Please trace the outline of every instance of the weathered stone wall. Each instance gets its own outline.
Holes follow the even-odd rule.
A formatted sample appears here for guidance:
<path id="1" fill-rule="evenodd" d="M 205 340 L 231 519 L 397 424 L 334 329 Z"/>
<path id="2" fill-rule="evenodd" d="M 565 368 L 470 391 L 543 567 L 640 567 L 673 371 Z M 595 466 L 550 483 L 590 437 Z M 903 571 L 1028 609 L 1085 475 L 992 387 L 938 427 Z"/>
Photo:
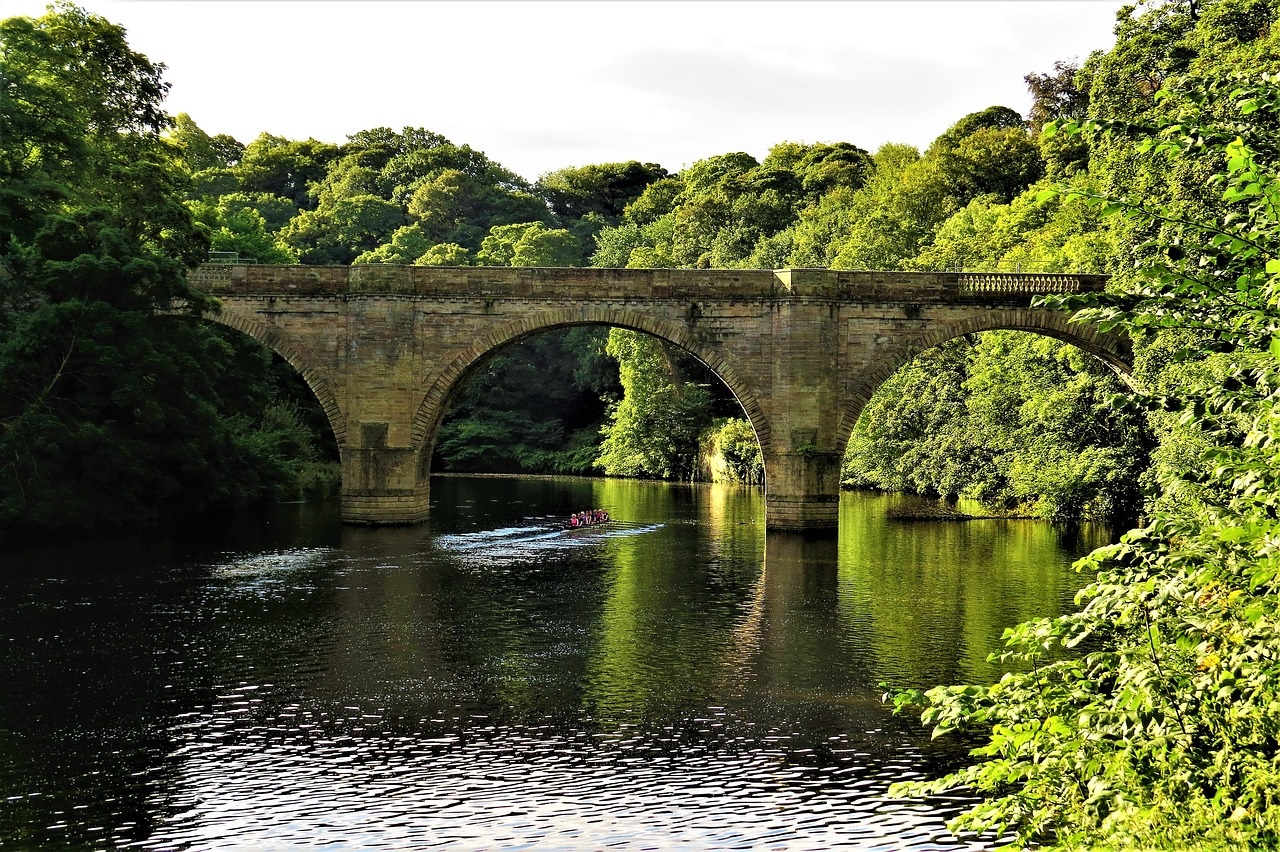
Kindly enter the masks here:
<path id="1" fill-rule="evenodd" d="M 207 263 L 191 274 L 192 284 L 209 293 L 318 294 L 384 293 L 426 296 L 479 296 L 587 299 L 814 298 L 842 301 L 941 302 L 971 301 L 976 304 L 1008 297 L 1016 302 L 1030 295 L 1102 290 L 1106 275 L 851 271 L 823 269 L 729 270 L 555 268 L 469 267 L 455 268 L 386 265 L 332 266 L 284 266 Z"/>
<path id="2" fill-rule="evenodd" d="M 784 529 L 834 528 L 837 519 L 840 460 L 857 416 L 876 387 L 912 356 L 958 334 L 997 328 L 1029 329 L 1074 342 L 1123 371 L 1129 355 L 1125 340 L 1068 324 L 1067 316 L 1030 307 L 1033 294 L 1099 289 L 1106 280 L 1099 276 L 986 275 L 788 270 L 661 270 L 450 268 L 380 266 L 326 267 L 207 265 L 194 273 L 194 284 L 219 298 L 224 309 L 219 319 L 271 345 L 301 371 L 329 414 L 344 459 L 343 518 L 358 523 L 414 522 L 426 517 L 428 470 L 434 436 L 452 393 L 486 354 L 519 338 L 551 328 L 581 324 L 616 325 L 655 334 L 689 351 L 712 368 L 738 397 L 760 440 L 765 459 L 767 524 Z"/>

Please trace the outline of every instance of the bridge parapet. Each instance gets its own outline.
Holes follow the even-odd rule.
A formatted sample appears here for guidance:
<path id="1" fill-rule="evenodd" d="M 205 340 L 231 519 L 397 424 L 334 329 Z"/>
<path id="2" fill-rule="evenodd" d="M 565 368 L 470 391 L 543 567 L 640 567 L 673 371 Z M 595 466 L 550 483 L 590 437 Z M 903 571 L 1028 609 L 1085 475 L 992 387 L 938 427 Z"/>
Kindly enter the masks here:
<path id="1" fill-rule="evenodd" d="M 302 266 L 213 263 L 201 266 L 191 274 L 192 283 L 209 294 L 293 294 L 300 295 L 385 294 L 495 298 L 598 299 L 701 299 L 778 301 L 796 299 L 922 303 L 971 301 L 985 298 L 1096 291 L 1104 288 L 1108 276 L 1065 274 L 846 271 L 825 269 L 734 270 L 464 267 L 429 267 L 374 264 L 351 266 Z"/>
<path id="2" fill-rule="evenodd" d="M 963 302 L 995 295 L 1029 296 L 1053 293 L 1097 292 L 1104 289 L 1109 276 L 1085 274 L 917 272 L 889 271 L 851 271 L 819 269 L 788 269 L 775 271 L 785 292 L 792 296 L 847 301 L 911 302 Z"/>
<path id="3" fill-rule="evenodd" d="M 293 294 L 300 295 L 389 294 L 431 296 L 597 299 L 662 299 L 675 298 L 770 299 L 780 297 L 778 276 L 771 270 L 715 270 L 481 267 L 429 267 L 374 264 L 351 266 L 292 266 L 232 264 L 205 264 L 192 273 L 191 282 L 210 294 Z"/>

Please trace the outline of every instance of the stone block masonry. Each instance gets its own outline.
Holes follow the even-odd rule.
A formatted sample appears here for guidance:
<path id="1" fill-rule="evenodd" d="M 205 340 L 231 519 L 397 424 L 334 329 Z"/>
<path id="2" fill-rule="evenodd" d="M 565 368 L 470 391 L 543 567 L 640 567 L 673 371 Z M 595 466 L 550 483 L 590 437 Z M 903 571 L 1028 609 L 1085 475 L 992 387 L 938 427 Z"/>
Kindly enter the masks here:
<path id="1" fill-rule="evenodd" d="M 1101 290 L 1105 276 L 871 272 L 817 269 L 737 270 L 357 266 L 327 267 L 208 264 L 192 273 L 192 284 L 218 298 L 222 311 L 212 318 L 251 335 L 284 357 L 305 378 L 329 417 L 343 458 L 343 520 L 369 524 L 415 524 L 428 516 L 430 454 L 449 396 L 473 366 L 495 349 L 548 329 L 587 324 L 618 326 L 656 335 L 688 351 L 715 371 L 738 398 L 760 441 L 765 465 L 766 525 L 779 530 L 833 530 L 837 522 L 840 460 L 858 416 L 875 388 L 915 355 L 958 335 L 996 329 L 1015 329 L 1041 333 L 1075 344 L 1124 375 L 1130 371 L 1131 350 L 1126 339 L 1071 322 L 1068 315 L 1031 306 L 1037 294 Z"/>

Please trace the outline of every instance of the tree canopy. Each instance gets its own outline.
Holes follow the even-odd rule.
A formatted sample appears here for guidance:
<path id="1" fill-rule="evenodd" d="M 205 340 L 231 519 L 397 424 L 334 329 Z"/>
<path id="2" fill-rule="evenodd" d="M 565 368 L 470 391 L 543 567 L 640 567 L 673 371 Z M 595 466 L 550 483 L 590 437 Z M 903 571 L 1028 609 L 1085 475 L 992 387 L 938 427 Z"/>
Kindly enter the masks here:
<path id="1" fill-rule="evenodd" d="M 59 2 L 44 17 L 0 20 L 0 94 L 7 131 L 0 137 L 0 444 L 0 526 L 50 529 L 129 525 L 274 492 L 288 479 L 280 448 L 282 418 L 269 425 L 263 418 L 263 399 L 245 400 L 237 348 L 196 318 L 213 308 L 211 301 L 188 285 L 186 272 L 205 258 L 212 239 L 183 201 L 189 166 L 165 134 L 175 125 L 163 111 L 163 68 L 128 48 L 122 28 L 71 5 Z"/>
<path id="2" fill-rule="evenodd" d="M 964 786 L 989 797 L 959 820 L 956 829 L 1015 831 L 1022 842 L 1091 848 L 1100 837 L 1116 848 L 1268 848 L 1280 838 L 1280 812 L 1273 798 L 1280 741 L 1275 715 L 1277 571 L 1272 555 L 1280 465 L 1274 449 L 1280 379 L 1280 174 L 1273 129 L 1280 116 L 1280 78 L 1165 79 L 1163 97 L 1193 105 L 1157 126 L 1112 120 L 1087 122 L 1084 127 L 1126 143 L 1151 165 L 1209 158 L 1217 162 L 1219 213 L 1201 220 L 1182 217 L 1176 199 L 1085 196 L 1138 230 L 1161 233 L 1139 266 L 1141 279 L 1112 293 L 1051 301 L 1078 310 L 1078 319 L 1125 329 L 1140 339 L 1154 328 L 1194 333 L 1169 361 L 1183 380 L 1173 395 L 1150 393 L 1142 400 L 1154 410 L 1180 409 L 1184 425 L 1200 431 L 1201 448 L 1157 469 L 1157 489 L 1178 499 L 1155 501 L 1149 522 L 1082 560 L 1080 568 L 1097 572 L 1095 581 L 1079 594 L 1080 612 L 1025 623 L 1007 631 L 1007 656 L 1028 666 L 991 686 L 943 687 L 899 694 L 899 704 L 925 703 L 924 719 L 940 733 L 963 727 L 982 731 L 985 742 L 972 753 L 983 760 L 937 781 L 909 785 L 914 794 Z M 1236 111 L 1231 121 L 1219 122 L 1224 102 Z"/>

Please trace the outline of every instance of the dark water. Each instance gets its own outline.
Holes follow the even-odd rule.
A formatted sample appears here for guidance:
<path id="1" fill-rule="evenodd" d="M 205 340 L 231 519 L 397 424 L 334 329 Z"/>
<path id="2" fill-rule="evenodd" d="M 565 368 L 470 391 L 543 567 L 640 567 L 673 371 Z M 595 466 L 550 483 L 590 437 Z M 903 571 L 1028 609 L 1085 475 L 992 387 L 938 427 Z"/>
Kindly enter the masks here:
<path id="1" fill-rule="evenodd" d="M 933 743 L 912 719 L 892 716 L 880 703 L 881 681 L 903 686 L 991 679 L 999 672 L 986 658 L 1006 625 L 1066 607 L 1083 579 L 1068 569 L 1072 558 L 1105 541 L 1101 529 L 1067 534 L 1035 521 L 905 522 L 885 518 L 897 498 L 843 495 L 839 541 L 764 533 L 762 495 L 750 489 L 588 480 L 437 478 L 430 526 L 396 529 L 343 528 L 334 506 L 289 507 L 215 531 L 81 546 L 68 541 L 0 559 L 0 848 L 185 849 L 919 849 L 983 847 L 983 840 L 956 841 L 943 826 L 963 800 L 891 801 L 887 785 L 955 766 L 963 744 Z M 558 528 L 559 516 L 589 506 L 608 506 L 620 524 L 571 532 Z"/>

